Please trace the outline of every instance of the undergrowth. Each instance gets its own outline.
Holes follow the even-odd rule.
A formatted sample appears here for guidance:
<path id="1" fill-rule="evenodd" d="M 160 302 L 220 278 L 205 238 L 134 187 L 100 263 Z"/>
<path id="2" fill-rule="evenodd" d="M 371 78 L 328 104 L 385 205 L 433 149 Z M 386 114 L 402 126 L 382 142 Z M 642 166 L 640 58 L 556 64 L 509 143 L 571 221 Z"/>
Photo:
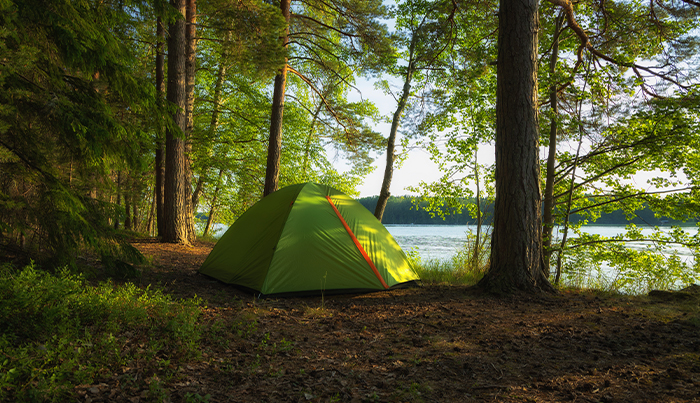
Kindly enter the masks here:
<path id="1" fill-rule="evenodd" d="M 416 249 L 408 251 L 407 256 L 411 261 L 416 272 L 420 278 L 422 283 L 428 285 L 446 284 L 457 285 L 475 285 L 484 275 L 488 269 L 489 245 L 483 241 L 480 245 L 476 245 L 473 236 L 468 236 L 466 241 L 462 248 L 448 260 L 430 259 L 422 259 Z"/>
<path id="2" fill-rule="evenodd" d="M 36 269 L 31 265 L 18 271 L 8 266 L 0 266 L 0 401 L 64 401 L 73 397 L 75 385 L 95 383 L 112 376 L 120 366 L 142 367 L 144 373 L 154 377 L 166 377 L 162 366 L 157 365 L 175 358 L 192 358 L 198 354 L 197 345 L 202 333 L 197 323 L 200 312 L 198 299 L 176 301 L 159 291 L 139 288 L 132 284 L 118 285 L 108 282 L 93 286 L 87 283 L 83 277 L 64 271 L 54 275 Z"/>

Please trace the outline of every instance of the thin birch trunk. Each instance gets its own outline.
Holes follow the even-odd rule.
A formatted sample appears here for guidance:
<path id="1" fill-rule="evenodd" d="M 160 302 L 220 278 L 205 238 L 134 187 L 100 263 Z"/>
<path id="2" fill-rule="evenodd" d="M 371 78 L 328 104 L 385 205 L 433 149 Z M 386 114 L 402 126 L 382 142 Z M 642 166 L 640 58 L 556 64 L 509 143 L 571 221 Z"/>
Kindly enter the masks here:
<path id="1" fill-rule="evenodd" d="M 383 180 L 374 214 L 377 219 L 381 222 L 390 194 L 390 188 L 393 174 L 395 158 L 395 147 L 396 137 L 401 117 L 405 109 L 410 93 L 412 79 L 415 71 L 415 64 L 414 55 L 416 43 L 416 38 L 414 35 L 409 48 L 409 63 L 406 69 L 406 74 L 404 78 L 404 83 L 402 93 L 393 116 L 390 132 L 387 142 L 386 162 Z"/>
<path id="2" fill-rule="evenodd" d="M 550 267 L 552 235 L 554 220 L 553 216 L 555 168 L 556 157 L 558 122 L 558 107 L 557 84 L 554 79 L 559 51 L 559 36 L 563 23 L 563 15 L 560 14 L 556 21 L 552 51 L 549 68 L 550 76 L 553 81 L 550 87 L 550 102 L 552 110 L 552 116 L 550 124 L 549 142 L 545 185 L 543 213 L 543 272 L 546 277 L 550 277 Z"/>

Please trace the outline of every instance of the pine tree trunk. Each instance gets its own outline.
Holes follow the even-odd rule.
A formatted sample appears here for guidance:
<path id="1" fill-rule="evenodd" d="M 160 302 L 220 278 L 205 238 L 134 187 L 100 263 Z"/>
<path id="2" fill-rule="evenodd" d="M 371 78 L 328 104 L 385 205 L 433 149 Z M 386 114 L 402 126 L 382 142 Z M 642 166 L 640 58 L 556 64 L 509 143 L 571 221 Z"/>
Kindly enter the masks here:
<path id="1" fill-rule="evenodd" d="M 553 193 L 554 187 L 558 123 L 558 108 L 557 83 L 554 79 L 559 50 L 559 35 L 563 22 L 563 16 L 559 16 L 556 22 L 550 62 L 550 76 L 553 81 L 550 87 L 550 102 L 552 110 L 552 116 L 550 124 L 549 142 L 545 186 L 543 214 L 543 268 L 545 276 L 549 278 L 550 272 L 550 266 L 552 235 L 554 223 L 553 213 L 554 201 Z"/>
<path id="2" fill-rule="evenodd" d="M 278 188 L 280 167 L 282 130 L 287 69 L 286 62 L 285 58 L 285 64 L 275 77 L 272 105 L 270 129 L 267 160 L 266 174 L 263 195 L 263 197 L 275 192 Z M 290 16 L 290 0 L 282 0 L 280 6 L 284 18 L 289 24 Z M 287 46 L 289 30 L 287 26 L 285 34 L 281 39 L 285 47 Z"/>
<path id="3" fill-rule="evenodd" d="M 164 233 L 162 237 L 162 242 L 189 244 L 188 220 L 191 220 L 188 182 L 186 178 L 188 173 L 184 133 L 187 125 L 186 114 L 187 103 L 186 86 L 186 22 L 182 19 L 178 19 L 169 26 L 168 51 L 168 74 L 167 99 L 178 108 L 172 119 L 181 132 L 170 129 L 166 130 L 166 145 L 164 199 Z M 171 4 L 185 17 L 186 9 L 184 0 L 171 0 Z"/>
<path id="4" fill-rule="evenodd" d="M 116 198 L 116 204 L 117 206 L 121 206 L 121 171 L 117 171 L 116 185 L 117 189 Z M 118 212 L 115 218 L 114 225 L 114 229 L 119 229 L 120 225 L 120 216 Z"/>
<path id="5" fill-rule="evenodd" d="M 399 101 L 392 120 L 392 124 L 387 142 L 386 160 L 385 171 L 381 188 L 374 214 L 377 219 L 381 222 L 390 194 L 390 189 L 393 173 L 395 157 L 395 142 L 400 120 L 406 106 L 408 98 L 410 94 L 411 83 L 414 71 L 413 66 L 413 61 L 411 56 L 406 74 L 401 97 Z M 412 42 L 410 51 L 412 56 L 415 44 Z"/>
<path id="6" fill-rule="evenodd" d="M 127 190 L 127 192 L 124 192 L 124 205 L 125 211 L 124 228 L 127 230 L 132 230 L 132 218 L 131 214 L 132 212 L 131 205 L 131 201 L 132 199 L 130 194 Z M 126 186 L 126 187 L 128 191 L 128 186 Z M 128 185 L 128 180 L 127 183 Z"/>
<path id="7" fill-rule="evenodd" d="M 155 188 L 154 190 L 154 196 L 152 200 L 151 207 L 149 211 L 146 227 L 146 232 L 147 232 L 149 236 L 153 236 L 155 231 L 154 230 L 154 223 L 156 212 L 156 203 Z"/>
<path id="8" fill-rule="evenodd" d="M 488 291 L 495 293 L 555 291 L 542 272 L 542 253 L 541 234 L 542 230 L 540 178 L 538 148 L 537 56 L 538 0 L 501 0 L 499 16 L 496 123 L 496 191 L 490 269 L 479 284 Z"/>
<path id="9" fill-rule="evenodd" d="M 165 174 L 164 150 L 163 127 L 161 124 L 157 134 L 155 154 L 155 197 L 154 201 L 156 208 L 156 213 L 157 235 L 161 237 L 164 235 L 164 225 L 165 221 L 164 217 L 163 206 Z M 156 48 L 156 86 L 158 97 L 158 104 L 162 104 L 165 94 L 164 67 L 164 54 L 165 30 L 161 18 L 157 18 L 157 38 L 158 42 Z"/>
<path id="10" fill-rule="evenodd" d="M 186 138 L 186 148 L 185 152 L 186 164 L 185 184 L 188 194 L 191 192 L 192 169 L 190 156 L 192 148 L 191 138 L 193 134 L 194 124 L 193 114 L 196 64 L 196 51 L 197 47 L 196 28 L 196 20 L 197 14 L 196 0 L 187 0 L 186 15 L 187 24 L 186 29 L 186 93 L 187 99 L 185 140 Z M 192 202 L 192 198 L 188 196 L 187 200 L 188 216 L 187 225 L 188 239 L 193 242 L 196 238 L 194 222 L 195 208 Z"/>
<path id="11" fill-rule="evenodd" d="M 138 200 L 136 196 L 134 196 L 136 195 L 132 196 L 132 230 L 136 232 L 139 232 L 139 225 L 141 220 L 139 219 L 138 214 Z"/>

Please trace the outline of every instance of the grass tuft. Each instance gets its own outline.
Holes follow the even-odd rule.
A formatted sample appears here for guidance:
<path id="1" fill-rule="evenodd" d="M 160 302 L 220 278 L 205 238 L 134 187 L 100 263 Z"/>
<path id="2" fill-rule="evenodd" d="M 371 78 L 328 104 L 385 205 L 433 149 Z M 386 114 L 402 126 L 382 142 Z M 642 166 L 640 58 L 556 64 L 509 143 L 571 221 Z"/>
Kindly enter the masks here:
<path id="1" fill-rule="evenodd" d="M 417 250 L 411 250 L 407 254 L 413 265 L 423 284 L 432 285 L 475 285 L 484 275 L 488 268 L 488 249 L 489 245 L 483 243 L 477 247 L 472 237 L 468 237 L 463 247 L 449 260 L 425 259 L 420 258 Z M 478 252 L 475 257 L 474 249 L 478 247 Z"/>

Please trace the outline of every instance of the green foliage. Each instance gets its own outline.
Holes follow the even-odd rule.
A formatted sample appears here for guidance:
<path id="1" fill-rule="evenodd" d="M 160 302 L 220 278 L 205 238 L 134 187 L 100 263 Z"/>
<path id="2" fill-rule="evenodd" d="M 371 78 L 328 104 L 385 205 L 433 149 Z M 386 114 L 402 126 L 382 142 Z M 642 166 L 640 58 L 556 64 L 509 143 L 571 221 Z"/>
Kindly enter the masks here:
<path id="1" fill-rule="evenodd" d="M 218 44 L 222 49 L 223 58 L 220 62 L 236 66 L 238 75 L 261 79 L 272 77 L 284 64 L 284 59 L 286 51 L 279 40 L 286 28 L 286 23 L 277 6 L 258 0 L 233 1 L 225 0 L 199 0 L 197 4 L 200 16 L 205 22 L 197 29 L 206 29 L 208 33 L 217 38 L 227 38 Z"/>
<path id="2" fill-rule="evenodd" d="M 0 4 L 1 24 L 0 59 L 5 60 L 0 71 L 0 195 L 2 230 L 0 241 L 16 253 L 52 260 L 55 264 L 74 263 L 77 250 L 84 246 L 105 254 L 119 254 L 119 247 L 126 244 L 110 226 L 109 220 L 118 217 L 120 209 L 105 198 L 97 198 L 95 193 L 110 193 L 112 168 L 139 167 L 141 146 L 147 142 L 143 131 L 149 124 L 148 115 L 156 109 L 153 86 L 147 84 L 136 70 L 134 49 L 114 33 L 136 22 L 133 15 L 125 9 L 93 1 L 74 2 L 61 0 L 30 1 L 7 1 Z M 123 250 L 125 255 L 137 256 L 134 250 Z"/>
<path id="3" fill-rule="evenodd" d="M 640 228 L 632 224 L 627 227 L 627 232 L 614 237 L 586 234 L 581 229 L 577 230 L 579 236 L 573 239 L 565 252 L 562 273 L 564 284 L 572 286 L 635 294 L 645 294 L 652 290 L 668 290 L 684 288 L 700 281 L 700 266 L 697 261 L 681 256 L 678 250 L 669 247 L 678 246 L 687 248 L 692 256 L 697 256 L 700 249 L 700 240 L 697 234 L 692 237 L 678 226 L 669 231 L 662 231 L 657 228 L 650 234 L 643 233 Z"/>
<path id="4" fill-rule="evenodd" d="M 163 357 L 189 357 L 195 354 L 195 347 L 201 335 L 196 322 L 199 315 L 198 300 L 175 301 L 158 291 L 140 289 L 132 284 L 117 286 L 112 283 L 103 283 L 95 287 L 87 284 L 83 278 L 64 271 L 54 276 L 30 266 L 18 271 L 4 265 L 0 270 L 0 351 L 4 354 L 0 364 L 0 401 L 64 401 L 71 398 L 75 385 L 93 383 L 111 374 L 118 368 L 142 359 L 154 366 Z M 158 383 L 151 382 L 155 394 Z M 160 368 L 149 368 L 157 373 Z"/>

